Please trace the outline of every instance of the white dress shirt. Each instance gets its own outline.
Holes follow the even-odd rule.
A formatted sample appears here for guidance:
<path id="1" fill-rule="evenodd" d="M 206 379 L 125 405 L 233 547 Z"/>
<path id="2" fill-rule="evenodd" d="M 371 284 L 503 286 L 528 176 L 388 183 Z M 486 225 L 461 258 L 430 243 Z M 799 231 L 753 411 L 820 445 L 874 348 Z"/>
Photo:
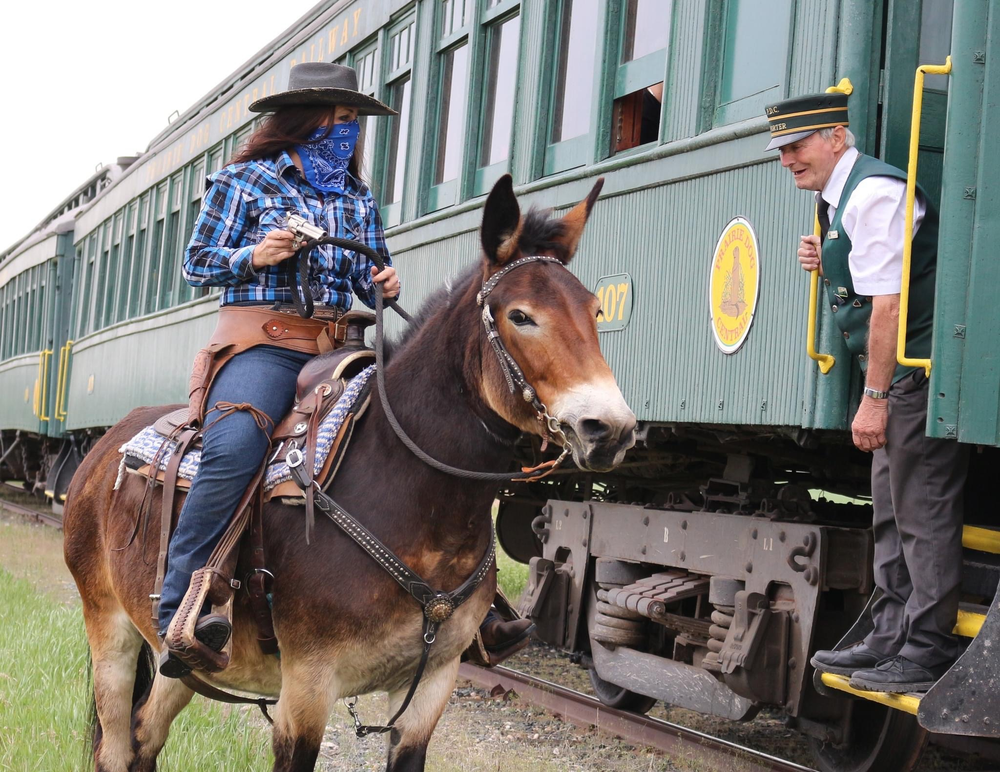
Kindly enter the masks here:
<path id="1" fill-rule="evenodd" d="M 853 245 L 849 257 L 849 267 L 856 294 L 869 296 L 899 294 L 901 290 L 906 196 L 906 182 L 895 178 L 874 175 L 859 182 L 845 206 L 840 225 Z M 820 196 L 829 204 L 829 220 L 833 222 L 847 180 L 860 153 L 854 148 L 849 148 L 839 160 L 824 188 L 817 196 L 817 203 Z M 925 213 L 925 205 L 918 191 L 914 205 L 913 234 L 916 235 Z"/>

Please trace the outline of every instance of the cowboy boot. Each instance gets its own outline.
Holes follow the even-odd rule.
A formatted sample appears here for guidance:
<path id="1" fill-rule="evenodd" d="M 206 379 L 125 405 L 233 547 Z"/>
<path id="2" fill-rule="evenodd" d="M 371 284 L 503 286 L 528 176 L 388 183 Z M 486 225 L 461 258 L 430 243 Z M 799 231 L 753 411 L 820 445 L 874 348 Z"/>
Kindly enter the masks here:
<path id="1" fill-rule="evenodd" d="M 530 642 L 530 637 L 535 629 L 534 623 L 529 619 L 524 618 L 505 621 L 491 608 L 486 618 L 480 626 L 479 633 L 486 656 L 487 666 L 492 667 L 525 648 Z"/>

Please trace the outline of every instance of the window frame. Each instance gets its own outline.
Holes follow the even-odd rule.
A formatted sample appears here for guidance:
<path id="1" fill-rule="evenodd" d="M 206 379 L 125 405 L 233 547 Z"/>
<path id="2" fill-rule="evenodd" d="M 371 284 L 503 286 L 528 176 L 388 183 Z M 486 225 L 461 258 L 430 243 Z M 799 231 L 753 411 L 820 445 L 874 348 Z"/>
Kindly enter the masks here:
<path id="1" fill-rule="evenodd" d="M 401 223 L 407 194 L 405 176 L 413 152 L 412 145 L 413 137 L 410 124 L 413 112 L 414 76 L 414 57 L 417 41 L 418 21 L 415 7 L 411 7 L 407 12 L 385 30 L 385 43 L 382 47 L 380 72 L 383 101 L 391 107 L 395 89 L 408 81 L 410 85 L 410 104 L 406 113 L 407 125 L 402 125 L 403 112 L 392 120 L 399 121 L 398 135 L 405 136 L 405 150 L 400 164 L 395 163 L 398 144 L 393 148 L 393 132 L 389 121 L 383 121 L 376 148 L 377 177 L 373 172 L 372 178 L 377 181 L 379 205 L 384 227 L 388 228 Z M 393 40 L 409 27 L 407 61 L 392 70 Z M 390 203 L 386 200 L 390 192 L 387 178 L 391 163 L 394 174 L 392 182 L 394 188 L 397 177 L 402 175 L 403 185 L 399 199 Z"/>
<path id="2" fill-rule="evenodd" d="M 615 34 L 617 30 L 620 2 L 616 0 L 597 0 L 596 29 L 597 33 L 589 129 L 586 133 L 567 140 L 551 141 L 558 83 L 558 60 L 562 53 L 561 42 L 562 22 L 567 0 L 552 0 L 548 9 L 547 26 L 553 33 L 552 53 L 545 60 L 547 76 L 543 89 L 543 109 L 538 116 L 540 124 L 538 135 L 541 139 L 540 157 L 537 167 L 537 176 L 546 177 L 591 164 L 605 157 L 609 150 L 611 102 L 606 97 L 613 88 L 614 69 L 607 66 L 609 45 L 618 48 L 619 36 Z"/>
<path id="3" fill-rule="evenodd" d="M 479 100 L 470 91 L 477 82 L 476 69 L 479 56 L 476 33 L 479 0 L 468 0 L 469 12 L 462 26 L 444 33 L 444 5 L 447 0 L 432 0 L 435 4 L 430 88 L 433 104 L 430 112 L 435 130 L 425 135 L 424 152 L 424 197 L 423 214 L 429 214 L 459 203 L 465 199 L 470 177 L 468 159 L 473 144 L 470 130 L 472 105 Z M 441 133 L 448 128 L 441 123 L 443 103 L 444 57 L 454 52 L 466 46 L 466 71 L 463 85 L 465 97 L 457 139 L 459 143 L 456 178 L 434 183 L 439 159 Z M 453 114 L 449 106 L 449 121 Z M 455 3 L 467 0 L 450 0 Z"/>
<path id="4" fill-rule="evenodd" d="M 381 81 L 382 58 L 381 53 L 380 36 L 375 34 L 349 52 L 348 60 L 358 73 L 359 91 L 378 100 Z M 361 178 L 374 190 L 376 186 L 376 167 L 378 163 L 378 135 L 384 121 L 377 120 L 380 116 L 359 116 L 359 123 L 363 121 L 362 171 Z M 369 86 L 364 85 L 364 63 L 368 57 L 372 57 L 372 73 Z"/>
<path id="5" fill-rule="evenodd" d="M 784 68 L 781 83 L 762 90 L 722 103 L 722 93 L 726 63 L 726 50 L 730 40 L 731 29 L 730 18 L 734 3 L 743 0 L 720 0 L 722 7 L 720 17 L 722 33 L 719 38 L 716 60 L 715 83 L 711 127 L 718 127 L 753 118 L 763 114 L 766 105 L 787 98 L 791 75 L 791 65 L 795 40 L 795 25 L 798 12 L 798 0 L 789 0 L 789 9 Z"/>
<path id="6" fill-rule="evenodd" d="M 156 312 L 162 307 L 160 293 L 163 271 L 163 249 L 166 230 L 167 206 L 169 199 L 169 180 L 159 182 L 150 192 L 152 213 L 152 227 L 150 231 L 149 268 L 144 297 L 143 313 L 148 314 Z"/>
<path id="7" fill-rule="evenodd" d="M 472 80 L 476 85 L 476 91 L 470 100 L 475 104 L 474 116 L 478 115 L 469 155 L 473 163 L 466 164 L 468 177 L 468 192 L 473 197 L 487 194 L 498 179 L 511 170 L 517 127 L 517 111 L 512 112 L 507 158 L 492 164 L 480 165 L 480 158 L 488 120 L 486 112 L 489 84 L 491 56 L 496 44 L 495 37 L 498 30 L 514 18 L 518 18 L 518 33 L 516 63 L 512 77 L 516 90 L 521 74 L 524 36 L 522 0 L 501 0 L 490 9 L 483 0 L 476 24 L 476 36 L 480 41 L 478 48 L 479 55 L 473 69 Z"/>

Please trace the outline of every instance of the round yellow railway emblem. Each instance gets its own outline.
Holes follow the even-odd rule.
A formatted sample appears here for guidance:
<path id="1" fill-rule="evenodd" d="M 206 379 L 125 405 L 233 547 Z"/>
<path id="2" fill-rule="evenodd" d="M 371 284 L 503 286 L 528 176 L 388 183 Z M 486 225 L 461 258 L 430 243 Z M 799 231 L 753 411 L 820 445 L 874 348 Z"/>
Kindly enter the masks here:
<path id="1" fill-rule="evenodd" d="M 758 300 L 760 279 L 759 252 L 755 233 L 749 221 L 742 217 L 736 217 L 728 223 L 719 239 L 713 256 L 710 280 L 709 297 L 713 335 L 719 348 L 726 354 L 733 354 L 743 345 L 751 328 Z"/>

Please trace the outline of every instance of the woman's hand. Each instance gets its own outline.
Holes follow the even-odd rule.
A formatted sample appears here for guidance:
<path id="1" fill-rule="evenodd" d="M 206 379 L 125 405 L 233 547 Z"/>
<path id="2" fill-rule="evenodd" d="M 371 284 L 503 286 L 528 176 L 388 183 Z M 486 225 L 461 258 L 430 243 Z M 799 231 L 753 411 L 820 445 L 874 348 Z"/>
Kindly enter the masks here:
<path id="1" fill-rule="evenodd" d="M 295 252 L 292 247 L 294 236 L 289 230 L 271 230 L 265 236 L 264 240 L 256 245 L 252 254 L 252 266 L 255 271 L 267 266 L 275 265 L 293 256 Z"/>
<path id="2" fill-rule="evenodd" d="M 377 268 L 372 266 L 371 271 L 373 283 L 382 283 L 382 297 L 390 299 L 395 298 L 399 293 L 401 285 L 395 269 L 396 268 L 389 266 L 379 273 Z"/>

